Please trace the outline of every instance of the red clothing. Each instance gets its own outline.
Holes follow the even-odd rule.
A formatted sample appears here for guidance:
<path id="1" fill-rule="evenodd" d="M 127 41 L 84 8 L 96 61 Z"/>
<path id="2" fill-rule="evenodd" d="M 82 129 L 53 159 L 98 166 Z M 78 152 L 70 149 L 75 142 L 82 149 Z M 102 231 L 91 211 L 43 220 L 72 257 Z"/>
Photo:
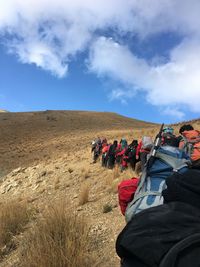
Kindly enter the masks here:
<path id="1" fill-rule="evenodd" d="M 118 156 L 123 156 L 126 150 L 126 148 L 124 148 L 124 149 L 116 154 L 116 158 Z"/>
<path id="2" fill-rule="evenodd" d="M 139 158 L 139 154 L 142 152 L 150 153 L 149 152 L 151 151 L 144 149 L 142 149 L 142 141 L 140 141 L 137 147 L 136 152 L 136 158 L 138 156 Z"/>
<path id="3" fill-rule="evenodd" d="M 103 153 L 109 152 L 108 151 L 110 147 L 110 145 L 105 144 L 107 145 L 103 147 L 102 152 Z"/>

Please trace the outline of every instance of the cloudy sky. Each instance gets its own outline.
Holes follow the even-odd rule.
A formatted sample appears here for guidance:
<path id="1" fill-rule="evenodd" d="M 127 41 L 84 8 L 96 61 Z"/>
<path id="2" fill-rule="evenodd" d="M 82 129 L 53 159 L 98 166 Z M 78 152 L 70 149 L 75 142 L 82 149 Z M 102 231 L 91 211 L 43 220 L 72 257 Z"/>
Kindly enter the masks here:
<path id="1" fill-rule="evenodd" d="M 0 109 L 6 109 L 12 111 L 23 111 L 53 109 L 63 109 L 113 111 L 127 116 L 155 122 L 173 122 L 200 117 L 200 1 L 194 0 L 86 0 L 0 0 L 1 4 L 0 13 Z"/>

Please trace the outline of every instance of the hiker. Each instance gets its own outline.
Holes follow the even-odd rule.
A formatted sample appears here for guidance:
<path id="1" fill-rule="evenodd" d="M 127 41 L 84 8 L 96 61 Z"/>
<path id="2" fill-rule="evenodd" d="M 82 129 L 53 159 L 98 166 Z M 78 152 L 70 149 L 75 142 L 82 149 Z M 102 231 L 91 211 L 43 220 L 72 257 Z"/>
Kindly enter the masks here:
<path id="1" fill-rule="evenodd" d="M 151 148 L 152 148 L 153 144 L 152 138 L 148 136 L 143 136 L 142 139 L 138 145 L 136 151 L 136 160 L 140 160 L 141 162 L 141 169 L 143 170 L 145 166 L 145 164 L 147 160 L 147 156 L 150 152 Z"/>
<path id="2" fill-rule="evenodd" d="M 135 166 L 137 161 L 136 158 L 136 150 L 138 145 L 138 141 L 137 140 L 133 140 L 131 144 L 128 146 L 120 153 L 122 158 L 121 161 L 121 171 L 126 170 L 124 169 L 128 168 L 128 163 L 130 163 L 130 167 L 131 166 L 133 170 L 135 170 Z"/>
<path id="3" fill-rule="evenodd" d="M 200 170 L 190 169 L 183 174 L 175 173 L 166 179 L 167 188 L 162 193 L 164 200 L 164 204 L 162 205 L 147 209 L 135 215 L 122 231 L 117 238 L 116 245 L 116 251 L 121 260 L 121 267 L 192 267 L 196 267 L 200 266 L 200 180 Z"/>
<path id="4" fill-rule="evenodd" d="M 120 141 L 121 148 L 123 151 L 123 149 L 127 148 L 128 144 L 126 139 L 124 138 L 123 137 Z"/>
<path id="5" fill-rule="evenodd" d="M 118 143 L 118 145 L 116 149 L 115 160 L 116 164 L 119 166 L 120 166 L 122 159 L 123 152 L 122 151 L 122 147 L 120 143 Z"/>
<path id="6" fill-rule="evenodd" d="M 127 162 L 128 158 L 127 154 L 126 156 L 125 153 L 127 149 L 127 147 L 124 147 L 124 149 L 120 148 L 122 149 L 118 152 L 119 151 L 116 151 L 116 155 L 115 158 L 116 156 L 116 161 L 120 167 L 121 171 L 121 172 L 127 168 L 128 166 Z"/>
<path id="7" fill-rule="evenodd" d="M 101 144 L 101 140 L 98 136 L 98 138 L 92 142 L 92 147 L 91 152 L 93 152 L 93 163 L 97 163 L 96 162 L 101 152 L 101 146 L 102 148 Z"/>
<path id="8" fill-rule="evenodd" d="M 101 140 L 101 144 L 102 150 L 106 145 L 107 147 L 107 140 L 104 136 Z"/>
<path id="9" fill-rule="evenodd" d="M 182 139 L 179 144 L 179 147 L 185 151 L 190 156 L 192 163 L 191 167 L 194 168 L 200 169 L 200 133 L 198 130 L 194 130 L 193 126 L 189 125 L 191 124 L 185 124 L 187 125 L 183 125 L 180 129 L 179 132 L 182 136 Z"/>
<path id="10" fill-rule="evenodd" d="M 162 139 L 162 145 L 167 145 L 175 147 L 179 147 L 179 138 L 177 138 L 174 134 L 174 129 L 171 127 L 165 127 L 163 128 Z"/>
<path id="11" fill-rule="evenodd" d="M 136 152 L 138 144 L 138 141 L 134 139 L 128 147 L 125 153 L 125 155 L 129 156 L 128 157 L 128 161 L 133 170 L 135 170 L 135 166 L 137 161 L 136 158 Z"/>
<path id="12" fill-rule="evenodd" d="M 115 164 L 115 160 L 116 150 L 118 145 L 118 141 L 116 140 L 115 139 L 112 145 L 111 145 L 108 151 L 108 160 L 107 165 L 109 169 L 112 169 L 113 168 Z"/>
<path id="13" fill-rule="evenodd" d="M 102 167 L 107 167 L 108 156 L 108 152 L 111 145 L 112 144 L 109 144 L 105 145 L 102 149 Z"/>

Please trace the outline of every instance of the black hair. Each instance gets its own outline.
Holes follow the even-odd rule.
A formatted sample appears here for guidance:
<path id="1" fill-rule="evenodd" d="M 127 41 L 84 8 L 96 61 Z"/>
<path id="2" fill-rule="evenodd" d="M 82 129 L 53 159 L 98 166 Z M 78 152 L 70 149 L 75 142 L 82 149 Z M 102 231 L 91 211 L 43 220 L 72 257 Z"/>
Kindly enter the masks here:
<path id="1" fill-rule="evenodd" d="M 189 124 L 185 124 L 179 129 L 179 133 L 181 134 L 185 131 L 187 131 L 194 130 L 193 126 Z"/>
<path id="2" fill-rule="evenodd" d="M 114 140 L 113 144 L 116 148 L 118 144 L 118 141 L 116 140 Z"/>

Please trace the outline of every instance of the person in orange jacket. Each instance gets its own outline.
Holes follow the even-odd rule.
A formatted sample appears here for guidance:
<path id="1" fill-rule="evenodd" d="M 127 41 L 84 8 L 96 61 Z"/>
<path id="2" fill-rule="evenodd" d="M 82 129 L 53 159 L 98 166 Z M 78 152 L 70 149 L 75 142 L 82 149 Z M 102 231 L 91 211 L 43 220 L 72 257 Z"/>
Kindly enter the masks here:
<path id="1" fill-rule="evenodd" d="M 193 126 L 189 124 L 185 124 L 187 125 L 183 125 L 180 129 L 179 132 L 182 136 L 182 140 L 181 138 L 179 145 L 179 148 L 182 149 L 190 156 L 192 164 L 192 168 L 195 168 L 200 169 L 200 133 L 198 130 L 194 130 Z"/>

